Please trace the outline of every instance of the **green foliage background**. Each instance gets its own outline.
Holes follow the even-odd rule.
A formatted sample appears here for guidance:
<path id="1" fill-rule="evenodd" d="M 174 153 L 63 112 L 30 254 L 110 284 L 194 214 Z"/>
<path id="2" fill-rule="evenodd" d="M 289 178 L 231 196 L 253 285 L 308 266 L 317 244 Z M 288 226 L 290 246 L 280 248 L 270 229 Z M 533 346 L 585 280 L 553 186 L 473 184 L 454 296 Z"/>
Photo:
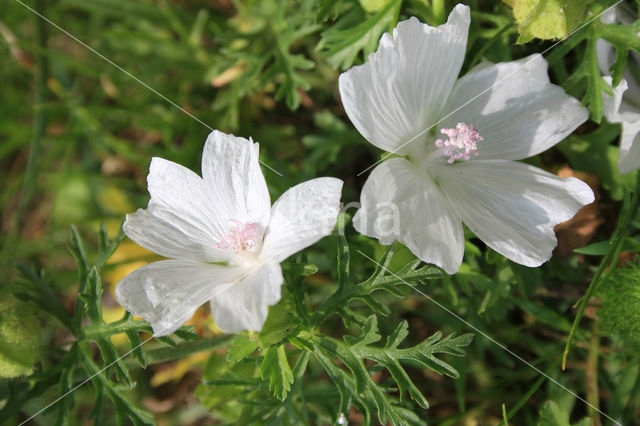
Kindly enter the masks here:
<path id="1" fill-rule="evenodd" d="M 149 339 L 149 325 L 129 317 L 105 318 L 115 308 L 112 293 L 118 271 L 156 258 L 127 246 L 118 230 L 125 213 L 147 205 L 145 179 L 151 156 L 163 157 L 198 171 L 203 142 L 212 127 L 259 141 L 272 200 L 291 186 L 316 176 L 335 176 L 345 180 L 343 202 L 356 201 L 366 175 L 356 176 L 381 155 L 357 133 L 342 110 L 337 89 L 337 76 L 376 49 L 380 35 L 411 15 L 434 26 L 443 23 L 455 2 L 440 0 L 296 0 L 200 0 L 187 2 L 163 0 L 0 0 L 0 167 L 2 245 L 0 251 L 0 422 L 37 424 L 151 424 L 331 424 L 344 414 L 351 423 L 438 424 L 529 424 L 556 425 L 612 423 L 584 404 L 584 400 L 626 425 L 640 417 L 640 361 L 638 320 L 640 272 L 636 262 L 614 273 L 608 273 L 639 252 L 636 175 L 617 173 L 619 127 L 602 119 L 602 91 L 607 91 L 596 62 L 595 41 L 604 37 L 619 51 L 612 73 L 616 84 L 625 71 L 629 51 L 640 51 L 639 22 L 629 25 L 583 24 L 615 1 L 470 1 L 472 22 L 463 73 L 482 61 L 511 61 L 535 52 L 546 52 L 551 79 L 588 106 L 592 120 L 552 150 L 529 161 L 554 173 L 565 166 L 594 184 L 598 197 L 592 231 L 576 245 L 560 236 L 561 252 L 536 270 L 517 265 L 490 250 L 468 231 L 464 263 L 459 273 L 451 277 L 421 263 L 401 245 L 389 251 L 352 230 L 349 210 L 340 218 L 347 238 L 334 235 L 284 263 L 286 283 L 283 300 L 272 310 L 262 333 L 223 337 L 204 319 L 180 330 L 176 339 Z M 576 332 L 566 370 L 560 369 L 563 351 L 576 311 L 572 308 L 595 275 L 598 287 Z M 188 372 L 161 386 L 153 382 L 161 371 L 182 369 L 186 358 Z M 547 378 L 484 336 L 483 332 L 545 374 Z M 40 414 L 40 410 L 80 384 L 79 388 Z M 632 15 L 639 4 L 625 1 L 621 6 Z M 34 10 L 64 29 L 68 34 L 37 17 Z M 556 39 L 572 34 L 568 40 L 554 47 Z M 581 234 L 574 225 L 564 235 Z M 186 386 L 188 396 L 176 396 Z"/>

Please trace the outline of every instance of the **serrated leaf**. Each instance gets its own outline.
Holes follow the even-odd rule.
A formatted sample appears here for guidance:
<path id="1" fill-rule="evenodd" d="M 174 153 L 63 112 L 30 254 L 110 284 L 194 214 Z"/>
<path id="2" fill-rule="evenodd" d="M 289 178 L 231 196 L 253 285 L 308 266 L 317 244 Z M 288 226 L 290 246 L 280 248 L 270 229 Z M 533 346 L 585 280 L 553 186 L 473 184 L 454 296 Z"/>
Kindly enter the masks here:
<path id="1" fill-rule="evenodd" d="M 401 342 L 405 340 L 408 335 L 408 322 L 405 320 L 398 324 L 398 325 L 391 335 L 387 339 L 385 346 L 386 349 L 396 349 Z"/>
<path id="2" fill-rule="evenodd" d="M 361 334 L 357 337 L 350 336 L 348 335 L 344 337 L 344 341 L 350 346 L 359 345 L 368 345 L 375 342 L 379 341 L 381 337 L 378 333 L 377 317 L 375 315 L 371 315 L 367 320 L 362 330 Z"/>
<path id="3" fill-rule="evenodd" d="M 87 283 L 84 293 L 79 295 L 85 305 L 85 309 L 87 316 L 92 323 L 102 323 L 102 309 L 101 311 L 103 288 L 102 290 L 101 280 L 96 268 L 92 267 L 87 278 Z"/>
<path id="4" fill-rule="evenodd" d="M 359 53 L 363 51 L 365 56 L 374 51 L 383 32 L 391 30 L 396 24 L 402 0 L 391 0 L 387 5 L 374 15 L 363 21 L 357 10 L 347 15 L 338 22 L 335 27 L 324 32 L 318 45 L 318 49 L 335 69 L 343 70 L 349 68 L 355 61 Z M 357 25 L 344 29 L 345 22 Z"/>
<path id="5" fill-rule="evenodd" d="M 428 402 L 402 367 L 402 362 L 416 362 L 439 373 L 454 377 L 460 376 L 456 369 L 435 356 L 442 353 L 458 356 L 466 354 L 462 348 L 471 343 L 473 336 L 469 334 L 456 337 L 452 335 L 442 339 L 442 333 L 436 333 L 428 339 L 413 347 L 400 349 L 396 348 L 407 336 L 407 322 L 402 322 L 388 338 L 384 347 L 370 345 L 380 340 L 376 317 L 372 315 L 367 320 L 359 337 L 345 336 L 342 342 L 326 336 L 313 336 L 314 354 L 325 353 L 326 357 L 320 355 L 319 360 L 339 388 L 347 382 L 364 401 L 360 401 L 371 408 L 371 402 L 366 400 L 370 398 L 378 411 L 378 418 L 383 423 L 388 420 L 395 424 L 402 424 L 402 416 L 390 402 L 388 394 L 392 389 L 384 388 L 371 379 L 372 372 L 365 367 L 364 359 L 369 360 L 387 369 L 398 387 L 398 391 L 401 401 L 407 393 L 413 400 L 423 407 L 428 407 Z M 351 374 L 346 376 L 343 370 L 334 370 L 335 365 L 330 360 L 336 358 L 347 367 Z M 352 395 L 356 400 L 361 398 Z"/>
<path id="6" fill-rule="evenodd" d="M 275 397 L 284 402 L 294 380 L 293 373 L 289 365 L 283 345 L 275 347 L 271 347 L 267 350 L 260 368 L 261 377 L 266 380 L 269 379 L 269 388 L 273 393 Z"/>

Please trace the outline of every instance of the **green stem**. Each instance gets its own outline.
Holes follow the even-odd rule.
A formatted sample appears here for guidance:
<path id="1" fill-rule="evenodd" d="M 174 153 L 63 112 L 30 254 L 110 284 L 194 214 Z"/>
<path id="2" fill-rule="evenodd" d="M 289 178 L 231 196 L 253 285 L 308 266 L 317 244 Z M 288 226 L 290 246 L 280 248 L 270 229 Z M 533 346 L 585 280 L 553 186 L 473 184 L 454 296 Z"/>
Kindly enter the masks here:
<path id="1" fill-rule="evenodd" d="M 221 346 L 231 340 L 235 336 L 231 335 L 225 335 L 223 336 L 217 336 L 184 343 L 173 347 L 165 347 L 147 351 L 147 357 L 148 365 L 171 361 L 177 359 L 183 358 L 194 353 L 212 350 Z"/>
<path id="2" fill-rule="evenodd" d="M 566 362 L 574 337 L 587 305 L 593 294 L 599 285 L 606 280 L 608 274 L 615 266 L 619 258 L 623 241 L 626 235 L 631 220 L 637 211 L 640 199 L 640 174 L 638 172 L 634 192 L 630 202 L 629 199 L 629 193 L 625 192 L 625 199 L 619 221 L 610 241 L 610 249 L 603 259 L 595 273 L 584 296 L 577 302 L 578 310 L 567 339 L 562 359 L 562 369 L 566 369 Z"/>
<path id="3" fill-rule="evenodd" d="M 592 326 L 591 337 L 589 348 L 586 371 L 585 375 L 586 379 L 586 390 L 587 400 L 589 404 L 588 410 L 592 426 L 600 426 L 601 424 L 599 413 L 599 401 L 598 378 L 599 339 L 597 326 L 598 322 L 594 322 Z"/>
<path id="4" fill-rule="evenodd" d="M 525 394 L 507 414 L 507 419 L 511 419 L 524 405 L 538 389 L 546 380 L 546 377 L 540 376 L 538 379 Z"/>
<path id="5" fill-rule="evenodd" d="M 99 337 L 107 337 L 113 335 L 127 332 L 132 330 L 137 332 L 144 331 L 150 332 L 151 328 L 148 323 L 142 321 L 130 319 L 117 321 L 112 323 L 104 324 L 91 324 L 84 326 L 81 330 L 83 340 L 92 340 Z"/>
<path id="6" fill-rule="evenodd" d="M 432 15 L 434 20 L 438 25 L 442 24 L 446 22 L 446 15 L 445 0 L 433 0 L 431 9 L 432 11 Z"/>

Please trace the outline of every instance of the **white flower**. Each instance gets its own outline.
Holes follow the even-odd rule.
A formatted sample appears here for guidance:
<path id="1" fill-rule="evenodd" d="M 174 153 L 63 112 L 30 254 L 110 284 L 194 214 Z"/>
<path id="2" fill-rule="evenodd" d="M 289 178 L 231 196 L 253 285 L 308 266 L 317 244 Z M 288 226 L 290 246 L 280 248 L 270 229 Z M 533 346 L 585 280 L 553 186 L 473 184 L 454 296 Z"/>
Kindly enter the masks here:
<path id="1" fill-rule="evenodd" d="M 282 274 L 279 262 L 331 233 L 337 219 L 342 181 L 334 178 L 317 178 L 300 184 L 288 190 L 271 206 L 269 193 L 258 163 L 258 145 L 246 139 L 214 131 L 209 135 L 204 148 L 202 162 L 202 178 L 185 167 L 160 158 L 153 158 L 148 177 L 148 189 L 151 196 L 147 209 L 128 215 L 123 227 L 128 237 L 145 248 L 173 260 L 158 261 L 138 269 L 125 277 L 116 287 L 116 298 L 128 311 L 150 322 L 156 335 L 169 335 L 183 324 L 201 304 L 209 300 L 216 325 L 224 332 L 261 329 L 267 315 L 268 306 L 276 303 L 281 297 Z"/>
<path id="2" fill-rule="evenodd" d="M 640 68 L 640 55 L 630 50 L 627 67 L 624 74 L 624 79 L 613 90 L 613 96 L 603 93 L 603 111 L 604 115 L 610 123 L 619 123 L 622 127 L 622 132 L 620 138 L 620 154 L 618 165 L 620 173 L 628 173 L 640 168 L 640 85 L 636 77 L 637 73 Z M 610 66 L 615 62 L 615 48 L 605 40 L 599 39 L 596 45 L 597 56 L 600 69 L 603 74 L 608 74 Z M 612 9 L 601 18 L 604 23 L 611 24 L 617 21 L 626 24 L 633 23 L 633 18 L 626 15 L 623 8 L 617 13 L 616 9 Z M 606 75 L 605 80 L 608 85 L 612 86 L 612 78 Z"/>
<path id="3" fill-rule="evenodd" d="M 510 63 L 482 64 L 456 82 L 464 58 L 470 16 L 468 7 L 459 4 L 451 13 L 447 23 L 435 29 L 413 18 L 399 23 L 391 35 L 383 34 L 378 49 L 364 65 L 354 67 L 340 76 L 339 87 L 345 110 L 357 129 L 372 145 L 408 158 L 391 158 L 376 167 L 364 185 L 361 197 L 361 208 L 354 217 L 354 225 L 359 232 L 379 239 L 382 244 L 400 241 L 422 260 L 439 266 L 449 273 L 455 273 L 461 264 L 464 250 L 463 222 L 487 245 L 515 262 L 529 266 L 537 266 L 549 259 L 556 244 L 553 226 L 570 218 L 584 205 L 594 201 L 593 193 L 587 185 L 576 179 L 562 179 L 532 166 L 513 161 L 536 155 L 562 140 L 588 117 L 586 109 L 548 80 L 546 62 L 539 54 Z"/>
<path id="4" fill-rule="evenodd" d="M 618 162 L 618 166 L 620 173 L 628 173 L 640 168 L 640 110 L 636 110 L 625 101 L 623 95 L 628 88 L 628 82 L 624 78 L 617 86 L 613 88 L 613 96 L 603 93 L 603 114 L 610 123 L 617 123 L 621 124 L 622 130 L 620 137 L 620 156 Z M 608 85 L 612 87 L 612 78 L 609 76 L 602 77 Z M 640 100 L 636 96 L 635 100 Z"/>

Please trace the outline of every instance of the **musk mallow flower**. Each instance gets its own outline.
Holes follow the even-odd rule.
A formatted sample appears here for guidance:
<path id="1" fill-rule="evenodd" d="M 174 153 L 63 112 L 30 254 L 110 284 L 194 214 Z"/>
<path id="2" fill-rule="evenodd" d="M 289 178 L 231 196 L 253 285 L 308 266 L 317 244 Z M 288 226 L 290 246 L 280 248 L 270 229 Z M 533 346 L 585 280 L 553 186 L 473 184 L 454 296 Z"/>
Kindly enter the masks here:
<path id="1" fill-rule="evenodd" d="M 156 335 L 169 335 L 190 318 L 197 307 L 208 301 L 216 324 L 222 331 L 231 333 L 246 330 L 260 331 L 267 315 L 268 306 L 277 303 L 281 296 L 282 272 L 279 263 L 291 255 L 311 245 L 332 232 L 338 216 L 342 183 L 340 179 L 326 177 L 309 180 L 290 188 L 271 206 L 269 193 L 258 162 L 258 144 L 246 139 L 214 131 L 207 138 L 202 157 L 202 177 L 179 164 L 160 158 L 153 158 L 147 180 L 151 198 L 147 208 L 128 215 L 123 227 L 127 236 L 141 246 L 171 260 L 158 261 L 135 270 L 120 281 L 116 288 L 116 298 L 128 311 L 150 322 Z"/>
<path id="2" fill-rule="evenodd" d="M 344 107 L 353 124 L 371 144 L 397 155 L 377 165 L 363 186 L 360 208 L 353 219 L 355 229 L 388 245 L 397 240 L 404 244 L 421 260 L 438 265 L 448 273 L 455 273 L 461 264 L 464 250 L 463 222 L 490 247 L 517 263 L 535 267 L 549 259 L 557 241 L 553 229 L 556 224 L 570 218 L 584 205 L 595 199 L 589 187 L 575 178 L 563 179 L 535 167 L 515 161 L 538 154 L 562 140 L 588 117 L 586 109 L 559 87 L 550 83 L 545 60 L 539 54 L 513 62 L 480 65 L 463 77 L 456 80 L 464 59 L 470 16 L 468 6 L 457 5 L 444 25 L 431 27 L 413 18 L 399 23 L 392 34 L 384 33 L 378 48 L 363 65 L 356 66 L 339 76 L 339 89 Z"/>

